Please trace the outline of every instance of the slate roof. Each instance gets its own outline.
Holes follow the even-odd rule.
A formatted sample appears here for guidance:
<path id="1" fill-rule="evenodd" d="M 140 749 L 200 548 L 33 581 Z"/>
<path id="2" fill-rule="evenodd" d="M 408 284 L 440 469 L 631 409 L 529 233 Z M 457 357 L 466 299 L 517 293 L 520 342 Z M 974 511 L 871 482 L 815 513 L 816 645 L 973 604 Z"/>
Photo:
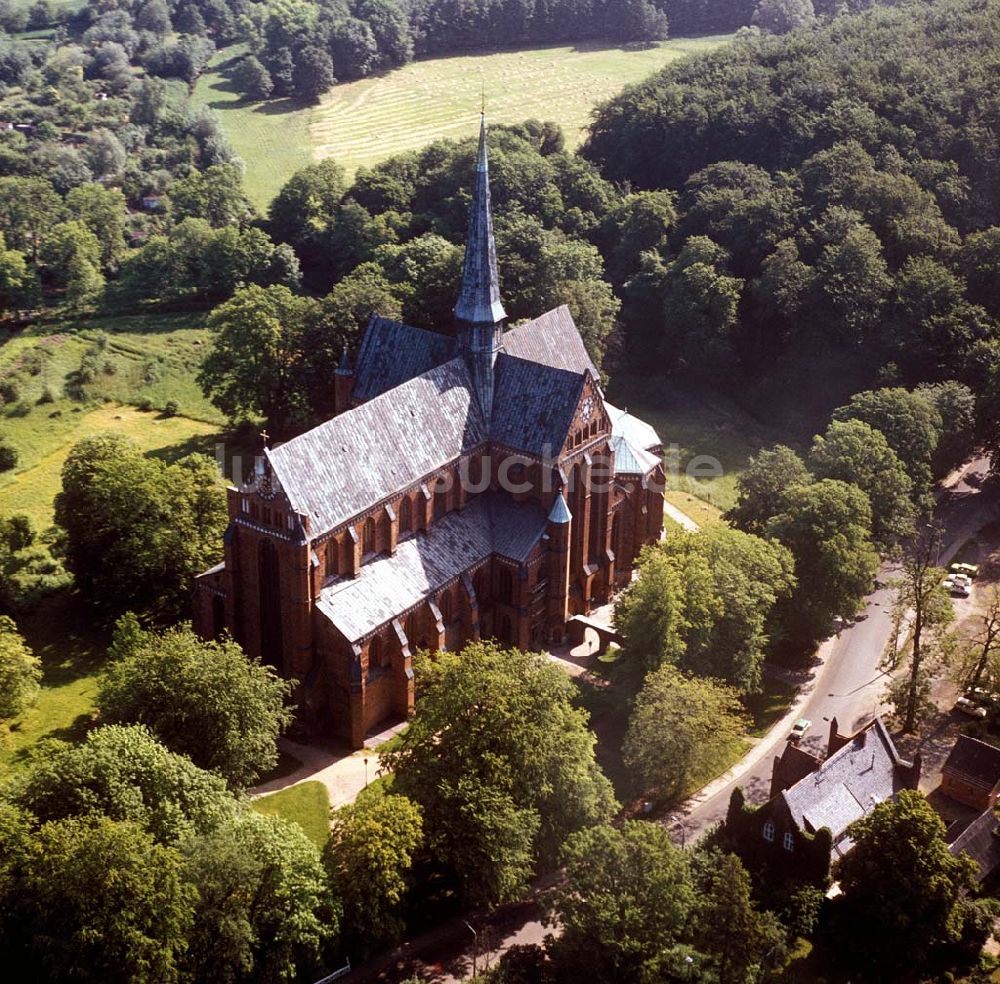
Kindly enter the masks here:
<path id="1" fill-rule="evenodd" d="M 968 826 L 948 848 L 955 857 L 965 852 L 978 864 L 977 880 L 982 883 L 1000 867 L 1000 827 L 994 810 L 990 809 L 985 811 Z"/>
<path id="2" fill-rule="evenodd" d="M 335 581 L 321 591 L 316 607 L 349 641 L 355 642 L 410 608 L 494 553 L 517 562 L 525 560 L 546 529 L 546 514 L 536 502 L 516 503 L 504 493 L 486 493 L 470 501 L 463 511 L 447 513 L 428 530 L 400 543 L 394 555 L 380 557 L 363 566 L 355 578 Z"/>
<path id="3" fill-rule="evenodd" d="M 942 771 L 966 782 L 990 791 L 1000 780 L 1000 749 L 964 734 L 960 734 L 943 767 Z"/>
<path id="4" fill-rule="evenodd" d="M 820 765 L 818 769 L 781 794 L 793 819 L 801 829 L 812 832 L 826 826 L 832 833 L 835 850 L 842 855 L 853 845 L 845 833 L 849 825 L 869 812 L 878 804 L 890 799 L 907 786 L 909 764 L 900 758 L 890 737 L 881 721 L 877 718 L 871 725 L 859 733 Z"/>
<path id="5" fill-rule="evenodd" d="M 293 509 L 310 516 L 312 537 L 327 532 L 486 440 L 488 431 L 474 399 L 468 370 L 463 359 L 454 359 L 404 383 L 349 412 L 340 415 L 282 445 L 266 452 L 274 473 L 288 497 Z"/>
<path id="6" fill-rule="evenodd" d="M 425 330 L 373 315 L 366 329 L 356 364 L 353 397 L 359 401 L 369 400 L 450 360 L 455 355 L 456 345 L 453 337 Z"/>
<path id="7" fill-rule="evenodd" d="M 585 383 L 585 375 L 556 368 L 501 353 L 495 364 L 495 389 L 491 435 L 494 441 L 529 454 L 554 456 L 563 446 Z"/>
<path id="8" fill-rule="evenodd" d="M 599 372 L 587 352 L 569 309 L 565 304 L 503 334 L 503 352 L 516 357 L 576 373 L 589 372 L 594 379 L 599 379 Z"/>
<path id="9" fill-rule="evenodd" d="M 618 408 L 605 401 L 604 405 L 612 425 L 612 434 L 626 438 L 630 443 L 645 450 L 662 447 L 662 440 L 653 428 L 648 424 L 624 410 Z"/>
<path id="10" fill-rule="evenodd" d="M 627 440 L 624 436 L 612 434 L 611 445 L 614 455 L 614 470 L 616 475 L 629 475 L 642 476 L 646 475 L 660 465 L 661 461 L 657 456 L 636 446 Z"/>

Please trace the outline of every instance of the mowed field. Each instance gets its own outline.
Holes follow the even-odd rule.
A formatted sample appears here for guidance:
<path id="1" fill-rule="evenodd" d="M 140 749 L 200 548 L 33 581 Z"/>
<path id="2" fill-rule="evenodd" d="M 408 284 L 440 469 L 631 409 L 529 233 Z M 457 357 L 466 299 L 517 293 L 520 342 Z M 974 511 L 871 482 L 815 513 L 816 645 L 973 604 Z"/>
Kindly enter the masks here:
<path id="1" fill-rule="evenodd" d="M 493 122 L 512 123 L 531 118 L 557 122 L 563 127 L 570 147 L 581 143 L 595 105 L 679 58 L 713 49 L 728 41 L 728 36 L 676 39 L 642 49 L 589 46 L 549 47 L 448 57 L 416 62 L 388 74 L 334 87 L 316 107 L 296 107 L 287 100 L 268 103 L 242 102 L 228 80 L 228 72 L 243 51 L 237 47 L 218 53 L 211 70 L 196 83 L 195 98 L 217 110 L 235 149 L 245 161 L 247 191 L 259 207 L 264 207 L 291 173 L 311 161 L 333 157 L 352 175 L 361 166 L 370 166 L 397 153 L 421 148 L 436 139 L 466 137 L 476 133 L 481 92 L 485 88 L 488 118 Z"/>

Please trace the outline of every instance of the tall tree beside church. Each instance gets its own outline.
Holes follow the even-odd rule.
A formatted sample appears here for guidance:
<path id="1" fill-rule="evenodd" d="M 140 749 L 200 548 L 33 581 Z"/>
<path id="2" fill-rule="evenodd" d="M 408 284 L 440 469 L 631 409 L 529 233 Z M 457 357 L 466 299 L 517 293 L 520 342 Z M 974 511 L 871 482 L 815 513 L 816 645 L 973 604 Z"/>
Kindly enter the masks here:
<path id="1" fill-rule="evenodd" d="M 395 774 L 394 788 L 418 804 L 423 811 L 426 845 L 432 857 L 457 880 L 460 897 L 473 904 L 491 904 L 516 897 L 535 870 L 536 858 L 544 867 L 553 865 L 569 832 L 609 819 L 614 806 L 610 785 L 594 759 L 594 735 L 587 727 L 585 713 L 573 706 L 573 689 L 565 675 L 539 655 L 482 643 L 471 643 L 459 654 L 442 653 L 432 662 L 426 659 L 418 669 L 420 695 L 415 716 L 395 747 L 381 757 L 385 768 Z"/>
<path id="2" fill-rule="evenodd" d="M 196 765 L 220 774 L 234 790 L 245 788 L 277 763 L 277 738 L 292 722 L 292 711 L 286 704 L 294 683 L 280 679 L 273 669 L 247 656 L 234 641 L 206 642 L 198 638 L 187 624 L 161 632 L 141 630 L 131 614 L 118 621 L 111 651 L 112 659 L 102 679 L 96 702 L 105 720 L 112 723 L 144 725 L 172 751 L 188 756 Z"/>
<path id="3" fill-rule="evenodd" d="M 55 520 L 62 530 L 67 563 L 81 591 L 101 613 L 112 614 L 131 607 L 163 617 L 175 616 L 187 607 L 192 578 L 217 559 L 220 540 L 227 521 L 226 505 L 216 464 L 205 456 L 191 455 L 172 465 L 144 456 L 135 444 L 121 435 L 101 434 L 79 441 L 71 450 L 62 468 L 62 489 L 55 501 Z"/>
<path id="4" fill-rule="evenodd" d="M 206 395 L 233 421 L 264 417 L 269 426 L 279 432 L 308 419 L 309 411 L 301 377 L 302 359 L 300 336 L 319 311 L 319 304 L 312 299 L 295 295 L 286 287 L 265 288 L 253 286 L 240 291 L 212 312 L 207 325 L 213 334 L 213 347 L 203 363 L 198 379 Z"/>

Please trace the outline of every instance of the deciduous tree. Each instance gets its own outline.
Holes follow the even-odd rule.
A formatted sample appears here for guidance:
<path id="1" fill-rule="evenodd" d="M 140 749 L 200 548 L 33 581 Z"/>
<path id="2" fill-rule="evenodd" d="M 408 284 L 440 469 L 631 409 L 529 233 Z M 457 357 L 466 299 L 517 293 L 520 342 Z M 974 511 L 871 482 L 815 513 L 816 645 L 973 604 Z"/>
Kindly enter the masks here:
<path id="1" fill-rule="evenodd" d="M 623 745 L 625 763 L 635 778 L 639 791 L 656 790 L 665 795 L 673 796 L 683 791 L 688 780 L 705 774 L 713 765 L 723 760 L 741 741 L 745 732 L 745 723 L 738 693 L 732 688 L 717 681 L 686 676 L 669 664 L 648 674 L 636 700 Z"/>
<path id="2" fill-rule="evenodd" d="M 514 898 L 533 871 L 536 857 L 544 865 L 552 865 L 569 832 L 608 819 L 614 803 L 610 785 L 594 761 L 594 737 L 586 725 L 586 715 L 572 705 L 572 688 L 567 678 L 542 656 L 475 642 L 456 654 L 440 653 L 433 663 L 425 660 L 417 676 L 421 693 L 414 718 L 393 749 L 381 757 L 385 768 L 395 773 L 395 788 L 422 807 L 427 847 L 436 860 L 456 877 L 462 898 L 477 905 Z"/>
<path id="3" fill-rule="evenodd" d="M 0 719 L 16 717 L 36 701 L 42 676 L 42 662 L 34 654 L 18 631 L 14 621 L 6 615 L 0 615 Z"/>
<path id="4" fill-rule="evenodd" d="M 160 632 L 138 630 L 133 616 L 120 620 L 114 643 L 114 658 L 101 681 L 96 701 L 104 719 L 112 723 L 143 724 L 172 751 L 189 757 L 198 766 L 219 773 L 232 788 L 245 788 L 277 762 L 276 740 L 291 721 L 291 710 L 285 705 L 293 684 L 279 678 L 274 670 L 247 656 L 234 641 L 206 642 L 199 639 L 187 624 Z"/>
<path id="5" fill-rule="evenodd" d="M 360 959 L 397 941 L 404 927 L 399 914 L 411 880 L 410 872 L 414 857 L 424 838 L 422 815 L 419 807 L 404 796 L 394 795 L 374 796 L 366 793 L 356 803 L 334 811 L 331 838 L 323 856 L 334 893 L 343 905 L 344 938 L 346 950 Z"/>

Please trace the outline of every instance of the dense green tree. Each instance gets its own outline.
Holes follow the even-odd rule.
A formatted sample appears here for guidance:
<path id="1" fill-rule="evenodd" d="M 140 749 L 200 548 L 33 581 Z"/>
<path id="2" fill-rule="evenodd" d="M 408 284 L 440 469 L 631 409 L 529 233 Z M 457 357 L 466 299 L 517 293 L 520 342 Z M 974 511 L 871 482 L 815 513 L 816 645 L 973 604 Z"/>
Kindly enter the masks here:
<path id="1" fill-rule="evenodd" d="M 676 533 L 667 536 L 661 547 L 666 553 L 692 560 L 697 557 L 706 561 L 711 571 L 710 589 L 713 597 L 707 608 L 712 612 L 712 623 L 705 635 L 697 632 L 688 637 L 686 648 L 680 662 L 681 667 L 698 675 L 723 679 L 744 693 L 759 690 L 770 615 L 777 601 L 790 596 L 795 584 L 792 555 L 779 544 L 719 524 L 694 534 Z"/>
<path id="2" fill-rule="evenodd" d="M 178 220 L 189 218 L 203 219 L 215 228 L 244 225 L 254 217 L 254 208 L 244 192 L 241 169 L 233 164 L 216 164 L 202 171 L 196 171 L 187 177 L 175 182 L 170 189 L 170 203 L 174 217 Z"/>
<path id="3" fill-rule="evenodd" d="M 860 420 L 850 419 L 845 421 L 834 420 L 823 436 L 817 435 L 814 439 L 809 461 L 814 475 L 820 479 L 836 479 L 856 485 L 868 496 L 872 517 L 872 535 L 876 543 L 888 549 L 912 532 L 916 512 L 911 499 L 912 483 L 904 465 L 881 433 Z"/>
<path id="4" fill-rule="evenodd" d="M 55 501 L 56 522 L 63 530 L 66 562 L 82 592 L 103 612 L 115 612 L 131 605 L 165 615 L 182 611 L 187 604 L 191 578 L 215 561 L 228 516 L 216 464 L 205 456 L 191 455 L 172 465 L 142 455 L 137 446 L 122 436 L 109 434 L 86 438 L 73 446 L 62 468 L 62 489 Z"/>
<path id="5" fill-rule="evenodd" d="M 858 393 L 846 405 L 834 410 L 833 418 L 842 421 L 853 419 L 860 420 L 883 434 L 889 446 L 904 464 L 914 484 L 914 495 L 918 497 L 929 492 L 931 479 L 931 464 L 942 426 L 940 415 L 926 395 L 895 386 Z"/>
<path id="6" fill-rule="evenodd" d="M 13 799 L 42 822 L 77 817 L 105 817 L 136 822 L 161 843 L 175 843 L 195 831 L 206 833 L 237 808 L 223 779 L 194 765 L 188 758 L 170 752 L 154 738 L 144 726 L 107 725 L 89 733 L 84 743 L 52 742 L 46 749 L 46 755 L 34 757 L 25 775 L 15 784 Z"/>
<path id="7" fill-rule="evenodd" d="M 14 249 L 7 249 L 0 232 L 0 311 L 30 306 L 37 298 L 38 288 L 37 276 L 28 265 L 24 254 Z"/>
<path id="8" fill-rule="evenodd" d="M 948 380 L 940 383 L 924 384 L 917 388 L 917 392 L 928 399 L 941 418 L 941 426 L 932 462 L 932 470 L 935 477 L 941 477 L 966 460 L 975 449 L 976 397 L 969 387 L 954 380 Z"/>
<path id="9" fill-rule="evenodd" d="M 37 697 L 42 676 L 41 662 L 34 654 L 18 631 L 15 622 L 7 615 L 0 615 L 0 719 L 15 717 L 33 704 Z"/>
<path id="10" fill-rule="evenodd" d="M 269 73 L 262 63 L 252 54 L 239 61 L 232 71 L 232 80 L 242 94 L 251 100 L 267 100 L 274 90 L 274 84 Z"/>
<path id="11" fill-rule="evenodd" d="M 100 242 L 100 265 L 105 269 L 115 269 L 126 250 L 125 233 L 125 222 L 126 204 L 125 197 L 119 189 L 105 187 L 99 184 L 86 184 L 72 189 L 66 196 L 65 204 L 67 212 L 73 219 L 83 224 Z"/>
<path id="12" fill-rule="evenodd" d="M 318 234 L 333 220 L 346 188 L 343 168 L 331 158 L 300 169 L 284 184 L 269 206 L 269 225 L 275 240 L 299 246 Z"/>
<path id="13" fill-rule="evenodd" d="M 383 767 L 396 774 L 394 788 L 422 807 L 427 848 L 435 859 L 456 878 L 462 898 L 476 905 L 517 897 L 533 870 L 536 857 L 546 866 L 554 864 L 560 846 L 571 831 L 608 819 L 614 803 L 610 785 L 594 761 L 594 737 L 586 725 L 586 714 L 572 706 L 572 688 L 567 678 L 540 655 L 501 649 L 492 643 L 473 643 L 457 654 L 440 654 L 434 662 L 424 661 L 418 674 L 421 695 L 415 716 L 395 747 L 382 755 Z"/>
<path id="14" fill-rule="evenodd" d="M 853 944 L 840 955 L 844 962 L 875 972 L 882 979 L 913 975 L 936 946 L 959 941 L 971 906 L 967 896 L 974 883 L 975 863 L 965 855 L 956 857 L 947 849 L 944 823 L 920 792 L 903 789 L 894 800 L 884 801 L 850 827 L 854 848 L 840 860 L 835 873 L 844 895 L 838 904 L 840 932 L 849 934 Z M 905 968 L 899 964 L 899 954 L 906 954 Z"/>
<path id="15" fill-rule="evenodd" d="M 597 241 L 605 258 L 610 279 L 616 284 L 623 284 L 638 267 L 642 253 L 661 248 L 676 222 L 677 216 L 675 198 L 670 192 L 642 192 L 628 195 L 610 209 L 602 221 L 597 234 Z"/>
<path id="16" fill-rule="evenodd" d="M 741 742 L 745 733 L 745 723 L 738 693 L 733 689 L 715 680 L 685 676 L 668 663 L 647 675 L 635 703 L 623 744 L 623 756 L 638 792 L 657 791 L 662 795 L 673 797 L 683 792 L 691 779 L 711 774 L 710 770 L 724 761 Z"/>
<path id="17" fill-rule="evenodd" d="M 727 273 L 728 252 L 705 236 L 694 236 L 687 241 L 678 256 L 667 264 L 665 272 L 663 314 L 665 333 L 660 348 L 660 356 L 669 362 L 680 358 L 703 365 L 714 366 L 725 364 L 732 355 L 731 331 L 736 322 L 738 305 L 743 282 Z"/>
<path id="18" fill-rule="evenodd" d="M 45 823 L 35 833 L 20 835 L 11 868 L 0 874 L 0 908 L 4 913 L 0 939 L 5 956 L 5 972 L 14 980 L 69 980 L 99 984 L 133 984 L 153 980 L 169 984 L 183 981 L 182 963 L 193 926 L 197 891 L 183 879 L 182 859 L 175 849 L 157 844 L 139 825 L 97 817 Z"/>
<path id="19" fill-rule="evenodd" d="M 562 932 L 548 944 L 553 958 L 565 979 L 588 980 L 596 984 L 667 979 L 684 974 L 686 950 L 682 950 L 696 898 L 687 854 L 672 844 L 666 830 L 660 825 L 628 820 L 620 829 L 598 825 L 569 836 L 563 852 L 564 878 L 550 896 L 551 914 L 558 919 Z"/>
<path id="20" fill-rule="evenodd" d="M 61 202 L 51 183 L 43 177 L 7 177 L 0 177 L 0 230 L 9 246 L 36 259 L 38 246 L 49 229 L 59 221 Z"/>
<path id="21" fill-rule="evenodd" d="M 214 310 L 207 324 L 213 335 L 213 348 L 205 360 L 198 378 L 206 394 L 232 421 L 262 416 L 278 431 L 308 417 L 308 407 L 299 376 L 301 349 L 299 337 L 320 309 L 318 303 L 308 298 L 293 295 L 286 287 L 263 288 L 254 286 L 237 292 L 231 299 Z"/>
<path id="22" fill-rule="evenodd" d="M 329 892 L 319 853 L 295 823 L 242 808 L 206 835 L 193 839 L 184 846 L 187 879 L 197 888 L 198 900 L 184 964 L 185 974 L 192 981 L 214 980 L 235 984 L 270 984 L 305 979 L 318 979 L 324 947 L 338 937 L 339 907 Z"/>
<path id="23" fill-rule="evenodd" d="M 334 72 L 334 65 L 328 52 L 318 46 L 310 45 L 305 47 L 297 53 L 293 73 L 293 79 L 296 95 L 310 103 L 317 103 L 321 96 L 337 82 Z"/>
<path id="24" fill-rule="evenodd" d="M 796 642 L 810 642 L 822 637 L 829 630 L 833 617 L 852 617 L 857 611 L 860 598 L 870 589 L 878 564 L 878 555 L 871 541 L 871 509 L 865 494 L 855 486 L 834 479 L 825 479 L 808 485 L 796 486 L 787 492 L 785 508 L 768 523 L 767 535 L 776 538 L 790 550 L 794 558 L 798 588 L 792 600 L 779 602 L 776 613 L 785 632 Z"/>
<path id="25" fill-rule="evenodd" d="M 639 574 L 616 601 L 615 621 L 622 638 L 624 651 L 646 671 L 668 662 L 700 675 L 721 677 L 746 692 L 759 688 L 761 666 L 767 641 L 767 621 L 777 601 L 788 596 L 794 584 L 791 555 L 780 545 L 722 526 L 692 535 L 681 533 L 669 535 L 661 545 L 647 549 L 640 559 Z"/>
<path id="26" fill-rule="evenodd" d="M 737 478 L 737 504 L 724 516 L 728 521 L 745 532 L 759 534 L 765 531 L 771 518 L 784 510 L 790 488 L 807 484 L 811 479 L 811 475 L 803 462 L 793 450 L 783 445 L 776 445 L 751 457 L 745 469 Z"/>
<path id="27" fill-rule="evenodd" d="M 138 630 L 133 616 L 126 616 L 117 627 L 114 648 L 114 657 L 101 681 L 97 702 L 104 719 L 112 723 L 143 724 L 172 751 L 189 757 L 198 766 L 218 773 L 234 788 L 247 787 L 277 762 L 276 738 L 291 723 L 292 715 L 286 704 L 292 684 L 279 678 L 273 669 L 247 656 L 234 641 L 204 642 L 186 624 L 160 632 Z"/>
<path id="28" fill-rule="evenodd" d="M 719 984 L 742 984 L 756 974 L 760 980 L 768 968 L 773 970 L 783 964 L 781 953 L 785 940 L 785 932 L 775 913 L 759 910 L 752 897 L 750 876 L 737 856 L 730 854 L 722 857 L 709 878 L 706 894 L 698 907 L 696 938 L 702 950 L 710 954 L 715 965 Z"/>
<path id="29" fill-rule="evenodd" d="M 96 235 L 81 221 L 73 220 L 57 224 L 51 228 L 42 243 L 38 259 L 48 270 L 49 277 L 60 286 L 67 286 L 75 264 L 82 264 L 99 273 L 102 251 L 101 244 Z"/>
<path id="30" fill-rule="evenodd" d="M 344 947 L 360 959 L 394 944 L 402 934 L 403 924 L 400 915 L 404 898 L 410 884 L 414 855 L 424 840 L 421 809 L 405 797 L 396 795 L 375 796 L 367 795 L 354 804 L 343 807 L 333 813 L 331 838 L 323 856 L 335 895 L 343 905 Z"/>
<path id="31" fill-rule="evenodd" d="M 773 34 L 782 34 L 810 23 L 816 18 L 812 0 L 761 0 L 754 13 L 753 24 Z"/>
<path id="32" fill-rule="evenodd" d="M 370 26 L 364 21 L 354 17 L 347 17 L 337 23 L 330 32 L 330 54 L 333 60 L 333 68 L 343 80 L 353 80 L 365 77 L 371 73 L 378 60 L 378 43 Z"/>

